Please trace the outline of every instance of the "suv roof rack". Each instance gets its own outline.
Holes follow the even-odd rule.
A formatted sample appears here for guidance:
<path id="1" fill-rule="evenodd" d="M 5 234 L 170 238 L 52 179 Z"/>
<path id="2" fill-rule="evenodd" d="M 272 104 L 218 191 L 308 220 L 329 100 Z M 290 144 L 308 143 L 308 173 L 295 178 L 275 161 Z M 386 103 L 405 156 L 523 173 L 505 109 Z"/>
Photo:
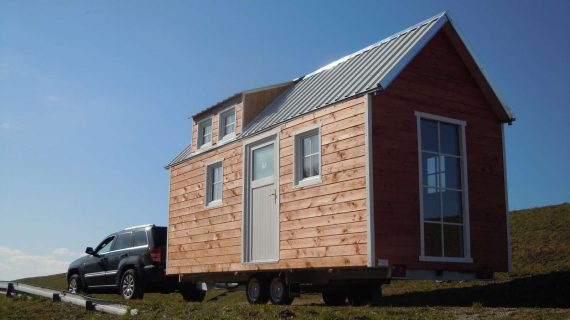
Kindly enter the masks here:
<path id="1" fill-rule="evenodd" d="M 153 227 L 156 225 L 152 224 L 143 224 L 145 225 L 141 225 L 130 227 L 123 229 L 124 230 L 129 230 L 145 227 Z"/>

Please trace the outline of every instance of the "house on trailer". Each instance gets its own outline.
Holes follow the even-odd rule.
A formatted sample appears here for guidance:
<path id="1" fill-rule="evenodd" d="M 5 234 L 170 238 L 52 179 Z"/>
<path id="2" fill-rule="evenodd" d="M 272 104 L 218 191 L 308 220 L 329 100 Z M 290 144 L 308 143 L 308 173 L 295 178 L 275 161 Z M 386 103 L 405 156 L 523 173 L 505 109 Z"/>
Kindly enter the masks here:
<path id="1" fill-rule="evenodd" d="M 265 271 L 352 270 L 355 278 L 369 270 L 378 270 L 386 278 L 435 279 L 470 279 L 510 270 L 510 250 L 507 217 L 507 200 L 503 127 L 515 118 L 491 87 L 445 12 L 293 81 L 238 93 L 194 115 L 191 143 L 166 166 L 170 173 L 170 193 L 167 273 L 188 277 L 220 274 L 247 275 Z"/>

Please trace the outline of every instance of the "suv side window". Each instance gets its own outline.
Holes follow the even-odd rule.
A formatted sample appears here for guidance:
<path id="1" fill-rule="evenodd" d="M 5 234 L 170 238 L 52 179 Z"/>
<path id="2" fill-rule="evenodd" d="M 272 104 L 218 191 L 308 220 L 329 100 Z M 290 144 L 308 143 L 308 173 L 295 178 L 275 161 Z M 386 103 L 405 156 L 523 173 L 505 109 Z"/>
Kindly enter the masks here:
<path id="1" fill-rule="evenodd" d="M 113 250 L 118 250 L 127 248 L 131 247 L 131 245 L 132 233 L 128 232 L 126 233 L 122 233 L 117 236 Z"/>
<path id="2" fill-rule="evenodd" d="M 95 251 L 98 253 L 96 254 L 104 254 L 110 251 L 110 249 L 112 246 L 114 238 L 114 236 L 113 236 L 106 239 L 98 245 L 98 246 Z"/>
<path id="3" fill-rule="evenodd" d="M 133 247 L 144 246 L 148 245 L 147 237 L 146 232 L 145 230 L 142 230 L 134 232 L 134 240 Z"/>

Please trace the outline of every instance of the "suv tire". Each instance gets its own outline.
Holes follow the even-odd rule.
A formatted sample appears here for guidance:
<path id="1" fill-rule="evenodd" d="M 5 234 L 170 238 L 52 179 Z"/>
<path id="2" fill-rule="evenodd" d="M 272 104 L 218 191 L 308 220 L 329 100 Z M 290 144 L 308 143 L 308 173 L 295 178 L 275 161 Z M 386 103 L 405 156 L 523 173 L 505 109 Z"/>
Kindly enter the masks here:
<path id="1" fill-rule="evenodd" d="M 70 293 L 77 294 L 83 291 L 83 286 L 82 286 L 80 278 L 78 274 L 73 274 L 68 280 L 68 292 Z"/>
<path id="2" fill-rule="evenodd" d="M 129 269 L 123 273 L 119 286 L 120 293 L 125 300 L 138 299 L 142 299 L 144 293 L 143 282 L 137 275 L 135 270 Z"/>

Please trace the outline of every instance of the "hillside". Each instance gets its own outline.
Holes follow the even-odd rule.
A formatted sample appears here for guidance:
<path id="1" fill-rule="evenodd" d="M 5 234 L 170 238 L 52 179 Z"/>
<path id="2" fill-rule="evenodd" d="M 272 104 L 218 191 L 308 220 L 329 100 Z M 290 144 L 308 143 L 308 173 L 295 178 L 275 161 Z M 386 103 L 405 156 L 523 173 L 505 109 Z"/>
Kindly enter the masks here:
<path id="1" fill-rule="evenodd" d="M 324 307 L 319 295 L 304 295 L 291 306 L 251 306 L 247 304 L 243 292 L 227 293 L 220 290 L 209 291 L 206 304 L 185 303 L 178 294 L 164 295 L 148 293 L 143 301 L 128 302 L 129 305 L 140 310 L 139 318 L 205 318 L 242 319 L 258 318 L 335 319 L 426 319 L 517 318 L 522 319 L 533 318 L 570 319 L 570 293 L 568 286 L 570 279 L 570 203 L 559 205 L 515 211 L 510 214 L 513 254 L 513 274 L 498 274 L 496 281 L 452 282 L 414 281 L 398 281 L 384 287 L 384 306 L 379 308 L 361 307 Z M 16 299 L 9 301 L 0 296 L 0 318 L 11 318 L 19 310 L 32 318 L 87 318 L 93 317 L 77 307 L 54 305 L 43 299 Z M 64 274 L 42 277 L 22 279 L 21 282 L 63 290 L 66 286 Z M 95 297 L 126 303 L 117 295 L 95 294 Z M 111 316 L 99 314 L 97 318 L 112 318 Z M 225 299 L 215 299 L 219 294 Z M 27 310 L 38 310 L 30 314 Z M 45 308 L 47 313 L 41 313 Z"/>
<path id="2" fill-rule="evenodd" d="M 566 203 L 559 205 L 551 206 L 514 211 L 510 214 L 512 248 L 513 252 L 513 272 L 516 274 L 532 274 L 566 270 L 570 270 L 570 203 Z"/>

